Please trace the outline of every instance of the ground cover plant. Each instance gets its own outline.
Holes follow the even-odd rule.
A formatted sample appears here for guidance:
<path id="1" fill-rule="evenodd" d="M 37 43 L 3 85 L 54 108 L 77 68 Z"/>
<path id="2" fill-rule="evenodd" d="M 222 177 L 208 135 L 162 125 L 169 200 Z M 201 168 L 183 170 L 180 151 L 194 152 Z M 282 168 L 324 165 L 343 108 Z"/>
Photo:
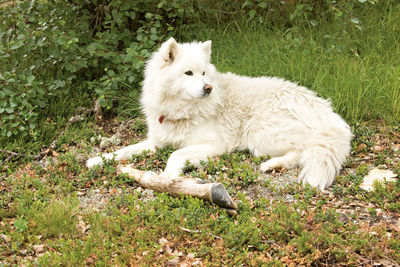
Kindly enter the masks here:
<path id="1" fill-rule="evenodd" d="M 0 23 L 0 98 L 1 134 L 0 145 L 0 265 L 134 265 L 200 265 L 239 265 L 248 266 L 271 265 L 334 265 L 399 266 L 400 260 L 400 181 L 377 185 L 374 191 L 368 192 L 359 187 L 365 175 L 373 168 L 389 169 L 400 176 L 399 86 L 400 61 L 399 28 L 400 4 L 395 1 L 280 1 L 232 1 L 218 1 L 211 7 L 204 1 L 181 1 L 98 1 L 39 1 L 17 3 L 12 1 L 0 6 L 3 19 Z M 182 41 L 213 39 L 213 62 L 222 71 L 231 71 L 245 75 L 273 75 L 299 82 L 332 101 L 335 108 L 352 126 L 354 135 L 351 156 L 326 195 L 300 184 L 297 178 L 298 170 L 279 170 L 265 174 L 257 170 L 262 158 L 253 157 L 246 151 L 229 154 L 203 162 L 202 167 L 187 166 L 184 174 L 203 179 L 222 182 L 239 206 L 238 215 L 232 216 L 213 205 L 191 197 L 174 198 L 139 187 L 130 177 L 116 173 L 117 162 L 110 160 L 103 166 L 88 170 L 83 164 L 88 157 L 142 140 L 147 132 L 144 121 L 138 110 L 137 101 L 144 61 L 158 44 L 172 34 Z M 130 161 L 139 169 L 161 171 L 173 149 L 169 147 L 152 154 L 146 153 L 132 157 Z M 93 108 L 95 99 L 101 108 Z"/>

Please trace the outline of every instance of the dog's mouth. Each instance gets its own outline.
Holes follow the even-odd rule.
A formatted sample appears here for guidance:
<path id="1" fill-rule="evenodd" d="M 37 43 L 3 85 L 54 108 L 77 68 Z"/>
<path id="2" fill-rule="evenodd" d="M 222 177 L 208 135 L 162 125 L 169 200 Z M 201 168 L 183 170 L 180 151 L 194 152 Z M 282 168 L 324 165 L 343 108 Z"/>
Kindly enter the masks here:
<path id="1" fill-rule="evenodd" d="M 202 94 L 201 98 L 206 98 L 207 97 L 212 93 L 210 92 L 203 92 L 203 96 Z"/>

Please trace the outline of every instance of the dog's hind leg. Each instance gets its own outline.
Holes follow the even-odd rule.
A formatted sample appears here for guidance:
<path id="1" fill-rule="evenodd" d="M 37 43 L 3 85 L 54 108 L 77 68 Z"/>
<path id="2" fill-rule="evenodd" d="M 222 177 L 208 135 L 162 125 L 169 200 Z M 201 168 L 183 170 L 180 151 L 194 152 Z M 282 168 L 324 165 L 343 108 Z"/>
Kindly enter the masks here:
<path id="1" fill-rule="evenodd" d="M 96 165 L 101 165 L 103 162 L 103 158 L 106 159 L 111 159 L 115 156 L 115 160 L 119 160 L 128 159 L 134 154 L 139 154 L 144 151 L 149 150 L 153 153 L 155 151 L 155 147 L 154 143 L 150 140 L 145 140 L 141 142 L 136 144 L 125 147 L 112 153 L 103 154 L 102 156 L 99 156 L 91 158 L 86 162 L 86 167 L 91 168 Z"/>
<path id="2" fill-rule="evenodd" d="M 294 167 L 298 164 L 300 155 L 301 154 L 297 151 L 289 151 L 289 152 L 282 156 L 276 157 L 269 160 L 265 162 L 260 165 L 260 170 L 264 172 L 272 170 L 278 168 L 283 168 L 290 169 Z"/>

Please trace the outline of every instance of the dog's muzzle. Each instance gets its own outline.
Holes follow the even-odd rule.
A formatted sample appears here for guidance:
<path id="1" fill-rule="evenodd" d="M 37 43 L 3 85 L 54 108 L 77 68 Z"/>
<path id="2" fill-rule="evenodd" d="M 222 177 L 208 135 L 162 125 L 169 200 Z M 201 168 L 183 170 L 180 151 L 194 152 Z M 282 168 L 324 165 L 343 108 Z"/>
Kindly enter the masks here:
<path id="1" fill-rule="evenodd" d="M 206 96 L 210 94 L 213 88 L 211 85 L 207 84 L 206 83 L 203 87 L 203 95 Z"/>

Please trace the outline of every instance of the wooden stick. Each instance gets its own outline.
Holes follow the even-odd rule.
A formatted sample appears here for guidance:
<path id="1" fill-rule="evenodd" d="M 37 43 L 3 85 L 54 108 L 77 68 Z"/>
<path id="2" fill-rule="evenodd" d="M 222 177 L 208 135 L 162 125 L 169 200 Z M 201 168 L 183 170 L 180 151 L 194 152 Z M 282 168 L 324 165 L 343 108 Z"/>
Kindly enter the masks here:
<path id="1" fill-rule="evenodd" d="M 203 180 L 185 177 L 169 178 L 149 171 L 145 172 L 134 168 L 130 165 L 118 165 L 119 172 L 124 173 L 135 179 L 138 184 L 145 188 L 151 189 L 158 192 L 166 192 L 176 197 L 183 195 L 187 195 L 202 199 L 216 204 L 222 208 L 226 209 L 229 214 L 236 214 L 237 205 L 232 199 L 229 194 L 221 183 L 209 183 Z"/>

